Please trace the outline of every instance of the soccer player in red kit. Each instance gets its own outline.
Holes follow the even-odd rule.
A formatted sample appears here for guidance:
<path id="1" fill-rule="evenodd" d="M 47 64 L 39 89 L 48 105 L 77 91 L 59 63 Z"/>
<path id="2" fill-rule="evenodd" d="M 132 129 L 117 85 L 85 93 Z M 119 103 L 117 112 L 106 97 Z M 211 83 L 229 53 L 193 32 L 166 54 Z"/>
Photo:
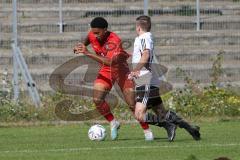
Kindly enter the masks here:
<path id="1" fill-rule="evenodd" d="M 129 67 L 127 61 L 129 54 L 125 52 L 121 45 L 121 39 L 113 32 L 107 30 L 108 26 L 108 22 L 104 18 L 100 17 L 97 17 L 92 20 L 90 25 L 91 29 L 83 43 L 77 44 L 74 48 L 74 53 L 77 54 L 82 53 L 89 57 L 98 62 L 101 66 L 93 87 L 93 100 L 100 114 L 104 116 L 106 120 L 110 122 L 111 134 L 112 141 L 116 139 L 118 135 L 118 131 L 120 124 L 114 117 L 110 110 L 110 106 L 106 103 L 105 98 L 110 91 L 112 87 L 115 82 L 119 85 L 124 96 L 126 102 L 129 106 L 132 111 L 134 111 L 135 101 L 134 91 L 135 87 L 134 82 L 127 77 L 130 72 Z M 144 122 L 139 122 L 144 130 L 147 131 L 149 128 L 148 124 Z M 85 47 L 91 44 L 92 48 L 96 54 L 92 53 Z M 145 139 L 147 140 L 146 135 L 145 135 Z M 149 132 L 144 132 L 145 133 Z"/>

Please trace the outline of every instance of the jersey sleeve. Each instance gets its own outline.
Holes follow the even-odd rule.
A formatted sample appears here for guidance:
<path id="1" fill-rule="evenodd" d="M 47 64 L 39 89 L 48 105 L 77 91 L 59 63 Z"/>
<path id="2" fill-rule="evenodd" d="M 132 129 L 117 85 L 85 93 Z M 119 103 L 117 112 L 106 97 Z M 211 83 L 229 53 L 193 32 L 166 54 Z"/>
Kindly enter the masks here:
<path id="1" fill-rule="evenodd" d="M 147 49 L 152 50 L 152 42 L 151 38 L 144 36 L 146 37 L 144 37 L 141 39 L 140 40 L 141 45 L 140 43 L 142 50 L 143 51 Z"/>
<path id="2" fill-rule="evenodd" d="M 125 57 L 127 59 L 129 56 L 129 54 L 125 51 L 124 50 L 122 47 L 122 42 L 120 38 L 116 37 L 112 37 L 111 40 L 110 38 L 107 44 L 108 46 L 105 47 L 107 51 L 107 53 L 106 57 L 112 60 L 118 58 L 116 57 L 121 57 L 121 59 Z"/>

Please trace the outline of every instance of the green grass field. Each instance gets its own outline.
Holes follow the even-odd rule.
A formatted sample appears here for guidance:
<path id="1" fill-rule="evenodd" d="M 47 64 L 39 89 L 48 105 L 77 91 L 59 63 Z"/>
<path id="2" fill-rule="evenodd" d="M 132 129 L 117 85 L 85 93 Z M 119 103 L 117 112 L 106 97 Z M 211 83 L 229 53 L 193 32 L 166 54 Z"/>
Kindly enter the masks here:
<path id="1" fill-rule="evenodd" d="M 121 126 L 119 138 L 117 141 L 111 141 L 109 137 L 104 141 L 98 142 L 90 141 L 87 136 L 87 133 L 89 126 L 81 124 L 82 125 L 68 125 L 29 127 L 0 128 L 0 160 L 14 160 L 18 159 L 27 160 L 71 160 L 75 159 L 98 160 L 127 160 L 134 159 L 138 160 L 147 159 L 170 160 L 211 160 L 222 156 L 231 158 L 233 160 L 240 160 L 240 121 L 227 121 L 225 122 L 209 122 L 200 123 L 201 128 L 202 140 L 200 141 L 194 141 L 189 134 L 182 129 L 177 129 L 177 135 L 175 141 L 171 143 L 167 141 L 165 131 L 156 127 L 152 127 L 156 139 L 152 142 L 145 142 L 141 128 L 136 124 L 124 124 Z M 105 125 L 106 127 L 109 134 L 109 127 Z"/>

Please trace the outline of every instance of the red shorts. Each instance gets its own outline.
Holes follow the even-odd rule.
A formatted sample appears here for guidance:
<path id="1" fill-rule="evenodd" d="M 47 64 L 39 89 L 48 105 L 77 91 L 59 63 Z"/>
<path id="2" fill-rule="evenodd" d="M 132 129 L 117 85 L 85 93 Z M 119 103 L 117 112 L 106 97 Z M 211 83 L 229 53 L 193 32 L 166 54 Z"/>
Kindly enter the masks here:
<path id="1" fill-rule="evenodd" d="M 135 85 L 133 80 L 129 80 L 128 78 L 128 74 L 130 73 L 129 69 L 125 69 L 120 72 L 112 72 L 101 70 L 100 71 L 94 83 L 100 83 L 104 85 L 107 89 L 111 90 L 111 89 L 115 82 L 118 84 L 122 91 L 126 89 L 127 88 L 135 88 Z"/>

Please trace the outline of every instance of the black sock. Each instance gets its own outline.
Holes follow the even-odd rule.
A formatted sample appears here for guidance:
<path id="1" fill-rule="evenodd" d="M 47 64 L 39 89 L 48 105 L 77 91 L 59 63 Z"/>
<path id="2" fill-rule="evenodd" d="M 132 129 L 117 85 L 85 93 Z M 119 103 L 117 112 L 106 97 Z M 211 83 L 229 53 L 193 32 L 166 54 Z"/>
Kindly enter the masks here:
<path id="1" fill-rule="evenodd" d="M 160 120 L 162 119 L 158 116 L 154 114 L 150 113 L 146 113 L 145 117 L 144 121 L 145 119 L 145 122 L 149 123 L 148 124 L 157 126 L 161 127 L 165 127 L 167 122 L 164 120 Z"/>

